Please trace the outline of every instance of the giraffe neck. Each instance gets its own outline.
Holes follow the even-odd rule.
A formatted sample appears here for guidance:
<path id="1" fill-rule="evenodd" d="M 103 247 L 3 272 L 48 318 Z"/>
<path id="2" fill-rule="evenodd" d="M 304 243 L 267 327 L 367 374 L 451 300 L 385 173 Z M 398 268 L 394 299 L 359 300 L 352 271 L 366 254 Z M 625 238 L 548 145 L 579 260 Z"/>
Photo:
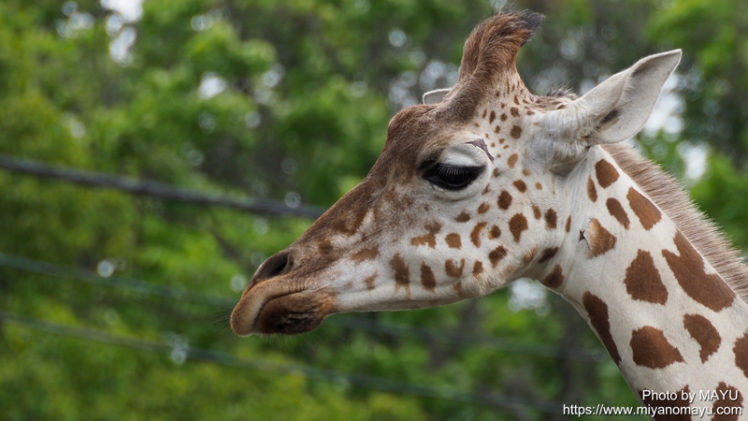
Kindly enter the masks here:
<path id="1" fill-rule="evenodd" d="M 557 291 L 574 305 L 595 331 L 633 390 L 646 403 L 659 404 L 647 391 L 676 392 L 679 399 L 684 391 L 697 394 L 691 406 L 707 408 L 733 404 L 742 405 L 743 396 L 748 390 L 748 307 L 734 292 L 668 216 L 619 168 L 615 160 L 602 148 L 594 148 L 589 157 L 571 177 L 577 177 L 576 184 L 582 188 L 569 193 L 576 199 L 570 213 L 572 221 L 569 234 L 558 256 L 558 264 L 565 280 Z M 699 391 L 725 391 L 736 391 L 741 398 L 716 401 L 699 399 Z M 671 405 L 689 405 L 685 402 L 671 402 Z"/>

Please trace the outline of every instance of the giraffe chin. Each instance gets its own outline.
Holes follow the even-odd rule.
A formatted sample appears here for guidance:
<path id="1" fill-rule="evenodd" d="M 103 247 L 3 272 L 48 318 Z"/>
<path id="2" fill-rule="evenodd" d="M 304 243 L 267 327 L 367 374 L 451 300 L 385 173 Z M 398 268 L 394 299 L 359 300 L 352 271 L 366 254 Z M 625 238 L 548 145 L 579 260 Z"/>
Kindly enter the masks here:
<path id="1" fill-rule="evenodd" d="M 261 291 L 247 291 L 234 309 L 231 316 L 231 327 L 234 332 L 243 336 L 254 334 L 297 334 L 307 332 L 317 328 L 328 315 L 332 313 L 333 303 L 332 294 L 318 290 L 293 292 L 277 295 L 270 292 L 262 294 L 266 288 L 253 288 Z"/>

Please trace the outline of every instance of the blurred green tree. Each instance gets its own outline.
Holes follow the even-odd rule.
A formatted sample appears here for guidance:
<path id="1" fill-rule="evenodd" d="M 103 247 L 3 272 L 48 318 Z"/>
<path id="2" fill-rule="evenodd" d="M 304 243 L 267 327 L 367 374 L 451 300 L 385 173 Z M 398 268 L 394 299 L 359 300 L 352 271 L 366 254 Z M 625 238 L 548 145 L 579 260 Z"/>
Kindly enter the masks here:
<path id="1" fill-rule="evenodd" d="M 423 91 L 454 84 L 463 41 L 473 26 L 504 1 L 386 0 L 334 1 L 191 0 L 145 1 L 139 17 L 126 17 L 94 0 L 58 1 L 5 0 L 0 9 L 0 153 L 71 167 L 157 180 L 209 191 L 328 206 L 363 177 L 382 147 L 388 118 L 401 107 L 415 104 Z M 549 295 L 537 308 L 518 310 L 512 291 L 446 307 L 407 313 L 333 317 L 322 329 L 301 337 L 237 340 L 225 326 L 226 306 L 151 295 L 146 290 L 115 288 L 77 282 L 79 272 L 58 276 L 37 262 L 30 265 L 39 274 L 0 265 L 0 311 L 132 337 L 224 351 L 238 357 L 285 364 L 299 364 L 405 382 L 390 392 L 310 379 L 299 370 L 288 373 L 246 369 L 161 355 L 35 330 L 10 322 L 0 325 L 0 354 L 7 363 L 0 366 L 0 405 L 5 419 L 240 419 L 449 419 L 480 420 L 549 419 L 540 402 L 635 405 L 635 398 L 582 320 L 561 300 Z M 686 59 L 678 72 L 674 109 L 675 129 L 654 127 L 636 138 L 643 151 L 679 176 L 687 175 L 684 154 L 702 141 L 708 157 L 705 174 L 687 179 L 697 202 L 723 225 L 739 247 L 748 245 L 741 223 L 746 220 L 745 156 L 748 140 L 745 127 L 746 41 L 739 36 L 748 16 L 741 2 L 663 1 L 523 0 L 511 5 L 545 13 L 548 21 L 521 54 L 519 68 L 530 88 L 541 94 L 563 85 L 580 92 L 646 54 L 667 48 L 683 47 Z M 140 278 L 159 288 L 177 287 L 208 296 L 235 297 L 264 257 L 288 245 L 307 227 L 310 221 L 253 215 L 142 198 L 0 172 L 0 252 L 94 271 L 113 284 Z M 423 398 L 412 385 L 461 390 L 469 397 Z"/>

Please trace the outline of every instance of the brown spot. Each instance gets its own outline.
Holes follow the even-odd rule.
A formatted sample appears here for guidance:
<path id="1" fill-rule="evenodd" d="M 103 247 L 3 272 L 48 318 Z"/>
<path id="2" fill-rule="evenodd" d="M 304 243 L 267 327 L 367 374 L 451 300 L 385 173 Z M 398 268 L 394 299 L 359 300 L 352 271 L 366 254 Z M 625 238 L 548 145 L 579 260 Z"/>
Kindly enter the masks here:
<path id="1" fill-rule="evenodd" d="M 485 108 L 482 114 L 482 117 L 480 118 L 486 118 L 486 117 L 488 110 L 486 109 Z"/>
<path id="2" fill-rule="evenodd" d="M 428 233 L 411 239 L 411 245 L 416 246 L 424 245 L 428 245 L 429 247 L 434 248 L 436 244 L 436 239 L 435 235 L 439 232 L 442 226 L 439 222 L 433 222 L 423 225 L 427 232 Z"/>
<path id="3" fill-rule="evenodd" d="M 517 189 L 517 190 L 521 192 L 525 192 L 527 188 L 526 185 L 523 180 L 515 180 L 513 183 L 513 184 Z"/>
<path id="4" fill-rule="evenodd" d="M 617 238 L 604 228 L 595 217 L 591 221 L 587 231 L 588 234 L 587 239 L 589 248 L 588 255 L 589 258 L 593 258 L 603 254 L 615 247 Z"/>
<path id="5" fill-rule="evenodd" d="M 394 274 L 394 279 L 396 283 L 396 289 L 399 289 L 399 287 L 404 287 L 408 288 L 409 284 L 409 272 L 408 268 L 403 259 L 399 254 L 395 254 L 389 263 L 393 270 Z"/>
<path id="6" fill-rule="evenodd" d="M 358 251 L 351 256 L 351 258 L 357 265 L 364 261 L 368 260 L 372 260 L 378 256 L 379 252 L 378 247 L 374 246 L 376 247 L 365 248 Z"/>
<path id="7" fill-rule="evenodd" d="M 489 231 L 488 237 L 490 238 L 488 239 L 494 239 L 498 238 L 501 234 L 501 230 L 500 229 L 497 225 L 493 225 Z"/>
<path id="8" fill-rule="evenodd" d="M 656 399 L 650 395 L 645 398 L 643 392 L 639 391 L 639 396 L 645 406 L 650 408 L 655 413 L 654 418 L 655 421 L 689 421 L 692 419 L 690 413 L 686 410 L 690 405 L 688 397 L 691 388 L 687 385 L 675 392 L 669 391 L 669 395 L 663 399 Z M 675 399 L 669 399 L 669 397 L 675 397 Z M 683 409 L 674 409 L 676 408 L 685 408 Z"/>
<path id="9" fill-rule="evenodd" d="M 512 202 L 512 196 L 506 191 L 504 190 L 503 189 L 498 198 L 498 202 L 497 203 L 499 208 L 504 210 L 508 209 Z"/>
<path id="10" fill-rule="evenodd" d="M 733 301 L 735 294 L 726 283 L 722 280 L 718 274 L 706 274 L 703 259 L 681 232 L 677 231 L 674 239 L 674 243 L 679 253 L 679 256 L 667 250 L 661 251 L 674 275 L 685 292 L 696 301 L 715 311 L 719 311 L 731 305 Z"/>
<path id="11" fill-rule="evenodd" d="M 597 194 L 595 186 L 593 181 L 590 176 L 589 178 L 588 176 L 587 188 L 587 192 L 588 196 L 592 202 L 596 202 L 597 198 Z"/>
<path id="12" fill-rule="evenodd" d="M 521 136 L 522 132 L 522 130 L 519 126 L 515 125 L 514 125 L 511 130 L 510 134 L 513 138 L 517 139 Z"/>
<path id="13" fill-rule="evenodd" d="M 530 262 L 534 259 L 537 254 L 537 250 L 538 249 L 534 248 L 530 250 L 523 256 L 523 262 L 526 264 Z"/>
<path id="14" fill-rule="evenodd" d="M 542 190 L 542 184 L 540 182 L 536 182 L 535 186 L 537 190 Z"/>
<path id="15" fill-rule="evenodd" d="M 318 253 L 321 255 L 328 255 L 333 252 L 334 248 L 332 244 L 329 240 L 324 240 L 317 244 Z"/>
<path id="16" fill-rule="evenodd" d="M 683 319 L 684 326 L 689 333 L 700 346 L 699 352 L 702 362 L 706 362 L 710 355 L 717 351 L 721 342 L 721 338 L 717 330 L 707 318 L 697 314 L 686 314 Z"/>
<path id="17" fill-rule="evenodd" d="M 552 209 L 548 209 L 545 214 L 546 228 L 549 229 L 555 229 L 557 226 L 557 213 Z"/>
<path id="18" fill-rule="evenodd" d="M 478 207 L 477 212 L 480 214 L 482 214 L 486 212 L 490 209 L 490 205 L 488 203 L 484 202 Z"/>
<path id="19" fill-rule="evenodd" d="M 511 218 L 509 222 L 509 229 L 512 234 L 514 238 L 515 242 L 519 242 L 523 231 L 528 229 L 528 225 L 527 220 L 522 213 L 518 213 Z"/>
<path id="20" fill-rule="evenodd" d="M 508 158 L 507 163 L 510 168 L 513 168 L 515 165 L 518 159 L 518 156 L 515 152 L 515 154 L 513 154 Z"/>
<path id="21" fill-rule="evenodd" d="M 733 352 L 735 355 L 735 363 L 742 371 L 748 379 L 748 332 L 740 338 L 735 341 L 733 348 Z"/>
<path id="22" fill-rule="evenodd" d="M 606 202 L 606 206 L 609 212 L 616 220 L 623 225 L 625 229 L 629 229 L 629 220 L 627 215 L 620 202 L 614 198 L 609 198 Z"/>
<path id="23" fill-rule="evenodd" d="M 713 416 L 712 421 L 737 421 L 742 413 L 743 404 L 742 406 L 743 399 L 742 395 L 738 389 L 732 386 L 728 385 L 724 382 L 720 382 L 716 390 L 718 397 L 714 402 L 712 407 L 712 411 L 715 415 Z M 729 408 L 741 408 L 739 409 L 727 409 Z"/>
<path id="24" fill-rule="evenodd" d="M 507 117 L 508 118 L 506 114 L 504 113 L 502 113 L 500 117 L 501 121 L 506 121 Z"/>
<path id="25" fill-rule="evenodd" d="M 559 249 L 559 247 L 554 247 L 552 248 L 547 248 L 542 252 L 541 257 L 539 260 L 539 263 L 544 263 L 554 257 L 557 253 Z"/>
<path id="26" fill-rule="evenodd" d="M 567 233 L 570 232 L 571 221 L 571 217 L 570 214 L 567 218 L 565 226 L 565 230 Z"/>
<path id="27" fill-rule="evenodd" d="M 678 349 L 671 345 L 661 330 L 651 326 L 645 326 L 641 328 L 633 331 L 630 344 L 633 354 L 633 361 L 639 365 L 651 368 L 664 368 L 676 362 L 684 362 L 683 358 Z"/>
<path id="28" fill-rule="evenodd" d="M 564 280 L 564 276 L 561 269 L 560 265 L 556 264 L 551 272 L 541 280 L 541 283 L 549 288 L 555 289 L 561 286 Z"/>
<path id="29" fill-rule="evenodd" d="M 646 230 L 650 230 L 661 218 L 660 211 L 644 196 L 633 188 L 630 188 L 627 194 L 627 198 L 632 209 L 639 219 L 642 225 Z"/>
<path id="30" fill-rule="evenodd" d="M 375 283 L 374 283 L 377 276 L 376 272 L 375 274 L 372 275 L 364 279 L 364 282 L 367 288 L 367 290 L 371 290 L 374 289 Z"/>
<path id="31" fill-rule="evenodd" d="M 493 111 L 490 112 L 489 123 L 493 123 L 496 117 L 496 115 L 495 111 L 491 110 Z"/>
<path id="32" fill-rule="evenodd" d="M 356 233 L 368 212 L 368 209 L 362 209 L 364 210 L 359 210 L 352 213 L 343 217 L 338 218 L 332 226 L 332 228 L 346 235 L 350 236 Z"/>
<path id="33" fill-rule="evenodd" d="M 537 205 L 532 205 L 532 208 L 535 219 L 540 219 L 542 215 L 542 213 L 540 209 Z"/>
<path id="34" fill-rule="evenodd" d="M 494 129 L 494 133 L 499 133 L 500 131 L 500 126 L 498 125 L 496 125 Z M 493 147 L 493 144 L 492 145 Z"/>
<path id="35" fill-rule="evenodd" d="M 424 288 L 429 291 L 434 291 L 436 284 L 435 277 L 433 272 L 429 265 L 422 263 L 420 270 L 421 283 Z"/>
<path id="36" fill-rule="evenodd" d="M 519 112 L 517 108 L 515 107 L 511 107 L 510 110 L 511 115 L 515 117 L 519 117 Z"/>
<path id="37" fill-rule="evenodd" d="M 448 276 L 457 277 L 461 277 L 462 275 L 463 269 L 465 265 L 465 260 L 460 258 L 460 265 L 458 266 L 454 263 L 455 261 L 449 258 L 445 263 L 445 271 Z"/>
<path id="38" fill-rule="evenodd" d="M 445 240 L 447 244 L 450 248 L 454 248 L 458 249 L 461 248 L 461 239 L 459 234 L 455 233 L 449 233 L 445 238 Z"/>
<path id="39" fill-rule="evenodd" d="M 514 273 L 514 266 L 510 265 L 507 265 L 501 272 L 500 276 L 503 278 L 507 278 L 508 277 L 512 274 Z"/>
<path id="40" fill-rule="evenodd" d="M 503 246 L 499 246 L 493 250 L 489 253 L 489 259 L 493 267 L 495 268 L 500 261 L 506 256 L 507 252 L 507 251 Z"/>
<path id="41" fill-rule="evenodd" d="M 475 261 L 473 267 L 473 269 L 472 273 L 474 277 L 476 277 L 482 273 L 484 272 L 484 270 L 483 265 L 481 261 Z"/>
<path id="42" fill-rule="evenodd" d="M 480 247 L 481 243 L 480 234 L 482 230 L 487 224 L 486 222 L 481 222 L 477 224 L 476 224 L 472 231 L 471 230 L 470 238 L 475 247 Z"/>
<path id="43" fill-rule="evenodd" d="M 462 282 L 460 281 L 452 285 L 452 289 L 456 292 L 458 296 L 462 297 L 463 296 L 462 287 Z"/>
<path id="44" fill-rule="evenodd" d="M 590 320 L 590 324 L 597 333 L 601 340 L 616 364 L 620 363 L 621 359 L 615 343 L 610 332 L 610 327 L 608 309 L 607 304 L 598 297 L 588 291 L 583 296 L 582 302 Z"/>
<path id="45" fill-rule="evenodd" d="M 456 222 L 464 223 L 470 220 L 470 214 L 465 211 L 462 211 L 455 219 Z"/>
<path id="46" fill-rule="evenodd" d="M 606 160 L 602 159 L 595 164 L 596 175 L 599 183 L 601 187 L 606 188 L 618 179 L 619 174 L 615 167 Z"/>
<path id="47" fill-rule="evenodd" d="M 637 255 L 627 269 L 624 281 L 627 291 L 634 299 L 654 303 L 663 304 L 667 301 L 668 293 L 664 284 L 662 283 L 660 275 L 649 252 L 638 249 Z"/>

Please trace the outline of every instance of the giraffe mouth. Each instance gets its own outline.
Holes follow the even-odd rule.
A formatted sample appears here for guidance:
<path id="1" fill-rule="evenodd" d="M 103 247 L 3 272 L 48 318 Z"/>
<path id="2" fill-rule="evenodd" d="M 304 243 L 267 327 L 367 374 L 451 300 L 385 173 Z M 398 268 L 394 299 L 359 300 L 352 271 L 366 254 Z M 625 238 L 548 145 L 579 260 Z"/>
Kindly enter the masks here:
<path id="1" fill-rule="evenodd" d="M 243 336 L 254 334 L 297 334 L 310 331 L 318 327 L 327 316 L 333 312 L 333 297 L 331 293 L 321 290 L 284 291 L 277 287 L 277 283 L 272 282 L 268 283 L 263 282 L 247 290 L 233 310 L 231 317 L 231 328 L 237 334 Z"/>

